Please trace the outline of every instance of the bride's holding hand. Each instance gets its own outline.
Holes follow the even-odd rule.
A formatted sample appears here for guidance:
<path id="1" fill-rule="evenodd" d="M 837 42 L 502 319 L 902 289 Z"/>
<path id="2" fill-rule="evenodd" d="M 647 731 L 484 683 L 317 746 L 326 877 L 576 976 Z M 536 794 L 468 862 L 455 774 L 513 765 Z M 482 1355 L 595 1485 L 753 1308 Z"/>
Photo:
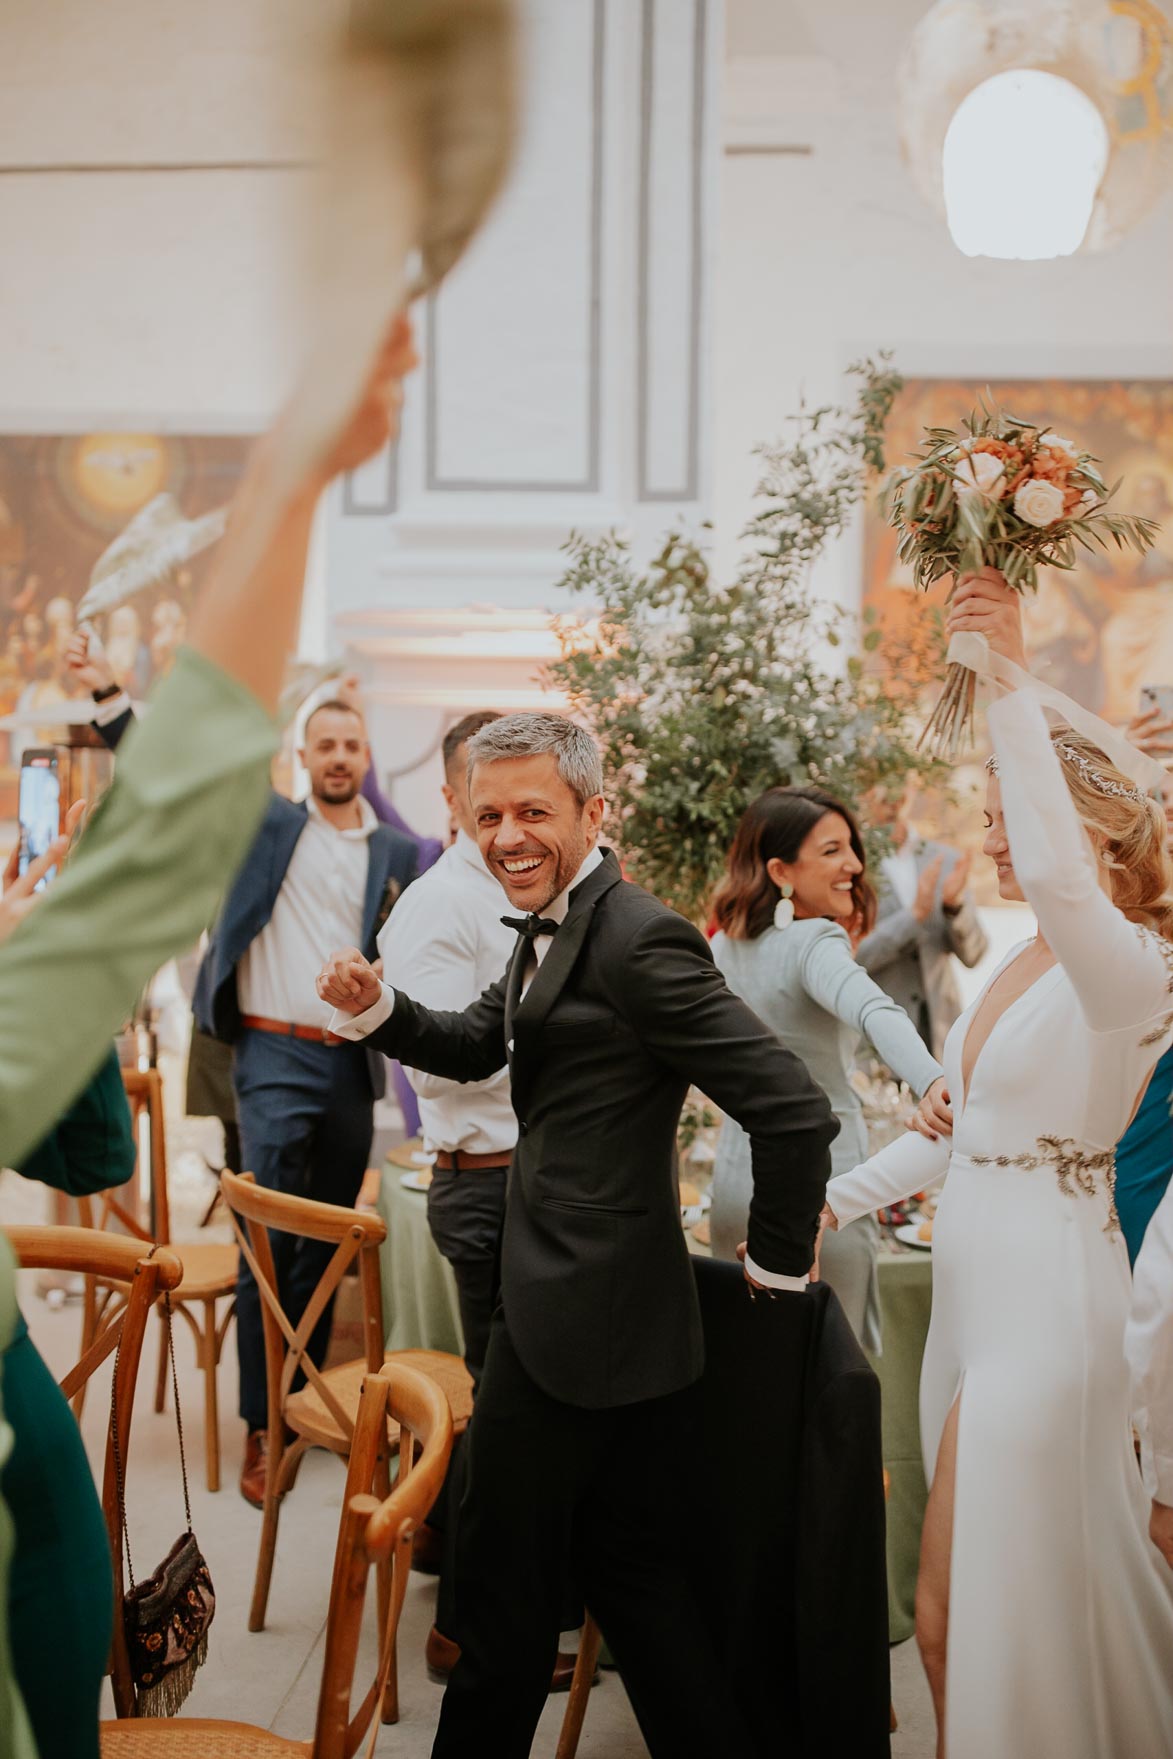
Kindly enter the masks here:
<path id="1" fill-rule="evenodd" d="M 1113 1205 L 1113 1152 L 1173 1031 L 1173 888 L 1163 813 L 1127 771 L 1071 726 L 1049 728 L 1024 657 L 1019 597 L 993 571 L 959 581 L 949 617 L 949 633 L 984 636 L 982 674 L 1002 694 L 991 705 L 985 853 L 996 864 L 1000 896 L 1032 905 L 1039 934 L 1012 951 L 952 1030 L 945 1049 L 946 1089 L 931 1092 L 912 1131 L 828 1187 L 828 1225 L 836 1228 L 947 1177 L 934 1225 L 934 1307 L 921 1376 L 921 1426 L 929 1493 L 917 1594 L 917 1633 L 938 1716 L 938 1754 L 952 1758 L 1170 1759 L 1173 1754 L 1173 1576 L 1147 1537 L 1148 1505 L 1134 1459 L 1123 1346 L 1130 1272 Z"/>

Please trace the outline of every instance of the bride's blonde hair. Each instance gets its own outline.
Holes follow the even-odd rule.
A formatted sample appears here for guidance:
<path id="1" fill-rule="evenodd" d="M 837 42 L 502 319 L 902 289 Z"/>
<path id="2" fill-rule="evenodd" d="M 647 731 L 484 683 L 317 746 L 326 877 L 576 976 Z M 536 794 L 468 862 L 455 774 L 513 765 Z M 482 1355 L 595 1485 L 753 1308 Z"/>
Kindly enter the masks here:
<path id="1" fill-rule="evenodd" d="M 1051 736 L 1077 813 L 1102 854 L 1102 860 L 1111 873 L 1112 900 L 1127 918 L 1173 939 L 1173 864 L 1167 848 L 1168 829 L 1162 804 L 1144 795 L 1092 740 L 1068 727 L 1054 729 Z"/>

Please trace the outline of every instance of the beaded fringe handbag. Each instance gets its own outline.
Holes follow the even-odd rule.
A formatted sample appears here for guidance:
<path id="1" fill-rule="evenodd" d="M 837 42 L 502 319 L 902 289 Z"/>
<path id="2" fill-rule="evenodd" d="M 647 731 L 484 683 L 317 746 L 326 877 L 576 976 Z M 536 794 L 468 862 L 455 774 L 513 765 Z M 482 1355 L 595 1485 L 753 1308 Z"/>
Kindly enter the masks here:
<path id="1" fill-rule="evenodd" d="M 208 1567 L 193 1533 L 177 1375 L 175 1366 L 170 1295 L 165 1294 L 163 1304 L 175 1407 L 187 1527 L 151 1576 L 135 1584 L 125 1509 L 123 1460 L 119 1441 L 116 1408 L 117 1356 L 112 1390 L 111 1431 L 117 1487 L 120 1539 L 125 1552 L 129 1589 L 123 1593 L 122 1614 L 129 1665 L 135 1692 L 135 1715 L 142 1717 L 174 1716 L 192 1690 L 196 1671 L 207 1659 L 207 1632 L 215 1612 L 215 1595 Z"/>

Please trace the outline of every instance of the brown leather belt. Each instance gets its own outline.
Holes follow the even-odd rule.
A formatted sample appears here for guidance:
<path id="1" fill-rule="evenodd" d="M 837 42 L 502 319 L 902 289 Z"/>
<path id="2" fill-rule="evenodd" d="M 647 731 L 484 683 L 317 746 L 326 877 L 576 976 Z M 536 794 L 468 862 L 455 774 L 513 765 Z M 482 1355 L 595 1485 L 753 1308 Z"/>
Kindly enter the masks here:
<path id="1" fill-rule="evenodd" d="M 242 1028 L 321 1043 L 327 1042 L 327 1035 L 323 1029 L 307 1025 L 290 1023 L 253 1015 L 241 1015 Z"/>
<path id="2" fill-rule="evenodd" d="M 507 1168 L 511 1163 L 512 1155 L 503 1156 L 502 1151 L 476 1153 L 468 1151 L 459 1150 L 455 1151 L 439 1151 L 436 1156 L 435 1165 L 442 1170 L 487 1170 L 493 1168 Z"/>

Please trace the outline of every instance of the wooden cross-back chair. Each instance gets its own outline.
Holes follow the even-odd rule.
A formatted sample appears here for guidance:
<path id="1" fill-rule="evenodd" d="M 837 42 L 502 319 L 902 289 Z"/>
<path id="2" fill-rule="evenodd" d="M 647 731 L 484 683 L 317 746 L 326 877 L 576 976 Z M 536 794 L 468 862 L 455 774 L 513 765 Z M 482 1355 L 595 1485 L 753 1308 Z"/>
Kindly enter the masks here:
<path id="1" fill-rule="evenodd" d="M 438 1385 L 419 1371 L 394 1363 L 361 1381 L 332 1578 L 323 1665 L 314 1733 L 311 1743 L 286 1739 L 250 1724 L 197 1719 L 139 1719 L 102 1724 L 101 1759 L 293 1759 L 352 1759 L 368 1735 L 367 1757 L 373 1754 L 380 1724 L 399 1720 L 394 1661 L 396 1635 L 410 1572 L 413 1533 L 425 1521 L 445 1478 L 454 1432 L 448 1402 Z M 352 1702 L 366 1586 L 372 1564 L 391 1584 L 380 1623 L 377 1674 L 356 1708 Z M 386 1456 L 386 1438 L 390 1429 L 403 1438 L 399 1479 L 393 1492 L 381 1499 L 370 1494 Z"/>
<path id="2" fill-rule="evenodd" d="M 351 1450 L 363 1377 L 388 1365 L 403 1365 L 426 1375 L 445 1394 L 457 1431 L 467 1426 L 472 1406 L 472 1382 L 462 1358 L 448 1353 L 423 1349 L 386 1352 L 384 1347 L 379 1248 L 386 1236 L 386 1224 L 376 1216 L 259 1187 L 251 1174 L 221 1174 L 221 1187 L 241 1249 L 257 1281 L 264 1333 L 268 1419 L 268 1445 L 261 1541 L 248 1629 L 258 1631 L 264 1628 L 282 1498 L 293 1485 L 306 1449 L 318 1445 L 346 1458 Z M 351 1266 L 357 1265 L 362 1297 L 363 1357 L 320 1370 L 309 1357 L 308 1344 L 317 1323 Z M 296 1324 L 284 1311 L 277 1285 L 269 1231 L 289 1233 L 332 1244 L 336 1247 L 309 1303 Z M 398 1433 L 391 1429 L 380 1470 L 389 1475 L 389 1458 L 398 1448 Z M 305 1374 L 305 1386 L 292 1390 L 298 1374 Z"/>
<path id="3" fill-rule="evenodd" d="M 6 1229 L 19 1265 L 25 1268 L 53 1270 L 116 1281 L 127 1290 L 123 1304 L 100 1333 L 85 1346 L 78 1362 L 59 1383 L 64 1397 L 71 1399 L 118 1346 L 113 1392 L 124 1471 L 129 1448 L 135 1390 L 145 1334 L 151 1310 L 161 1296 L 178 1288 L 183 1270 L 174 1252 L 152 1246 L 147 1254 L 141 1241 L 84 1228 L 45 1226 Z M 111 1551 L 115 1589 L 114 1634 L 109 1668 L 116 1710 L 121 1717 L 133 1713 L 133 1691 L 125 1647 L 121 1615 L 123 1570 L 117 1483 L 111 1428 L 108 1424 L 101 1498 Z"/>
<path id="4" fill-rule="evenodd" d="M 77 1199 L 82 1224 L 104 1231 L 120 1229 L 138 1240 L 156 1239 L 178 1255 L 184 1270 L 181 1294 L 173 1304 L 192 1330 L 205 1390 L 205 1466 L 207 1489 L 214 1492 L 220 1488 L 220 1451 L 217 1371 L 235 1306 L 237 1251 L 233 1244 L 213 1241 L 174 1245 L 171 1239 L 162 1079 L 157 1068 L 144 1071 L 122 1069 L 137 1142 L 140 1138 L 140 1118 L 145 1114 L 149 1126 L 153 1233 L 144 1228 L 124 1199 L 124 1187 Z M 124 1287 L 94 1278 L 86 1278 L 83 1314 L 83 1348 L 87 1347 L 125 1298 Z M 168 1369 L 166 1330 L 161 1324 L 155 1391 L 155 1411 L 164 1410 Z M 80 1419 L 83 1391 L 74 1405 Z M 217 1306 L 224 1299 L 228 1303 L 220 1315 Z"/>

